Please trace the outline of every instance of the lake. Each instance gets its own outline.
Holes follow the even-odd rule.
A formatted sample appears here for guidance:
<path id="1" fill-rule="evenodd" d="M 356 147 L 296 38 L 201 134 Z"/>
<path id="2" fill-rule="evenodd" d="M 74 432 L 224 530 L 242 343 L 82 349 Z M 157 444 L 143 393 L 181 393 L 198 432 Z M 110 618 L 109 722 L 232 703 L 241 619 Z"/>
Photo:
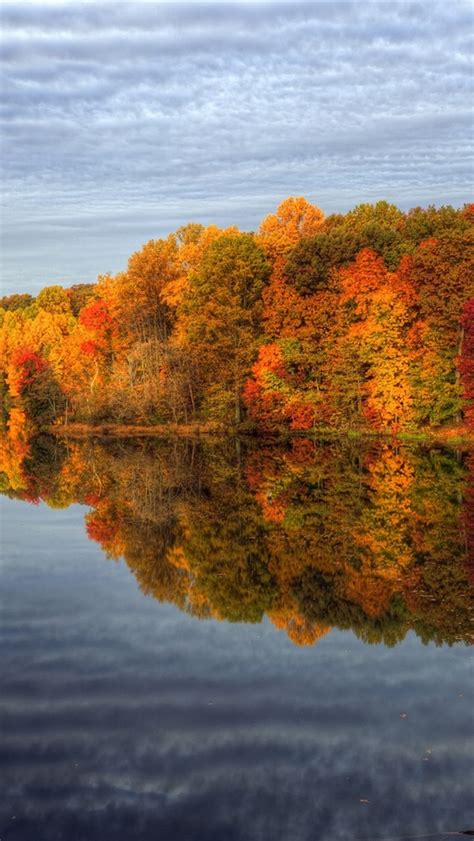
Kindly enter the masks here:
<path id="1" fill-rule="evenodd" d="M 419 835 L 442 840 L 474 827 L 473 776 L 474 456 L 468 451 L 376 441 L 291 442 L 108 440 L 67 441 L 41 436 L 31 441 L 5 440 L 2 446 L 2 627 L 1 760 L 0 841 L 149 841 L 381 841 Z"/>

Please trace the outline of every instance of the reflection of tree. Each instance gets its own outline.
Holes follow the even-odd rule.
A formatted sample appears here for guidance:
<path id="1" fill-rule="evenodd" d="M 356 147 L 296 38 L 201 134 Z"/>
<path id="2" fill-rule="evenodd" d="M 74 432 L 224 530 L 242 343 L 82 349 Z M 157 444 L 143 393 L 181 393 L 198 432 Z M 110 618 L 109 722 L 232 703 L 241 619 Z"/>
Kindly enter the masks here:
<path id="1" fill-rule="evenodd" d="M 313 644 L 334 626 L 351 630 L 367 642 L 398 643 L 411 628 L 425 641 L 452 642 L 471 639 L 473 522 L 472 471 L 474 456 L 439 448 L 426 449 L 376 442 L 361 444 L 350 441 L 324 444 L 297 439 L 289 446 L 259 448 L 232 440 L 211 444 L 187 440 L 134 442 L 114 441 L 58 444 L 45 437 L 30 442 L 12 441 L 3 449 L 3 484 L 7 493 L 27 499 L 44 498 L 50 505 L 65 506 L 74 501 L 88 505 L 86 532 L 112 558 L 124 558 L 145 594 L 170 602 L 198 617 L 258 623 L 265 615 L 299 645 Z"/>
<path id="2" fill-rule="evenodd" d="M 208 599 L 214 614 L 231 621 L 261 621 L 263 615 L 271 606 L 275 597 L 275 582 L 267 563 L 265 540 L 265 527 L 254 500 L 236 468 L 229 480 L 213 479 L 207 489 L 209 496 L 202 496 L 187 507 L 186 516 L 187 535 L 184 545 L 184 551 L 192 571 L 196 577 L 196 587 Z"/>
<path id="3" fill-rule="evenodd" d="M 465 540 L 467 553 L 466 562 L 466 567 L 469 580 L 474 587 L 474 453 L 471 452 L 467 460 L 468 474 L 466 484 L 463 517 L 463 523 L 465 531 Z"/>
<path id="4" fill-rule="evenodd" d="M 60 507 L 59 471 L 67 455 L 67 451 L 64 445 L 52 436 L 40 434 L 28 440 L 20 429 L 0 438 L 0 491 L 12 498 L 18 498 L 35 504 L 41 499 L 46 500 L 51 507 Z"/>

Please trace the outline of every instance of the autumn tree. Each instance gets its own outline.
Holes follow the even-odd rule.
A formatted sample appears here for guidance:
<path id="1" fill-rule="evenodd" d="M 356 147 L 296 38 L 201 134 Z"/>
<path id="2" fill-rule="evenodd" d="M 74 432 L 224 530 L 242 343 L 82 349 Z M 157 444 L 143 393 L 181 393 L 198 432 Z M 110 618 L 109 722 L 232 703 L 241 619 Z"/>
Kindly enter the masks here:
<path id="1" fill-rule="evenodd" d="M 176 259 L 177 273 L 166 285 L 163 291 L 163 297 L 174 313 L 179 308 L 187 291 L 191 274 L 198 271 L 205 253 L 215 240 L 224 235 L 239 234 L 239 229 L 233 225 L 223 230 L 215 225 L 204 226 L 197 223 L 190 223 L 179 228 L 173 235 L 177 246 Z"/>
<path id="2" fill-rule="evenodd" d="M 437 237 L 448 232 L 455 232 L 462 234 L 470 229 L 474 220 L 471 214 L 472 205 L 467 205 L 462 209 L 456 209 L 450 206 L 443 206 L 436 208 L 433 204 L 425 208 L 417 207 L 410 210 L 406 216 L 404 231 L 404 238 L 416 247 L 426 240 L 432 237 Z"/>
<path id="3" fill-rule="evenodd" d="M 78 317 L 81 310 L 84 307 L 97 295 L 97 288 L 96 284 L 88 283 L 78 283 L 80 284 L 75 284 L 65 290 L 69 300 L 71 310 L 74 316 Z"/>
<path id="4" fill-rule="evenodd" d="M 470 428 L 474 428 L 474 298 L 471 298 L 464 306 L 461 322 L 463 332 L 462 334 L 461 353 L 459 361 L 459 369 L 463 388 L 464 406 L 463 410 L 465 422 Z"/>
<path id="5" fill-rule="evenodd" d="M 130 257 L 126 272 L 120 273 L 113 279 L 105 277 L 100 279 L 98 292 L 103 294 L 104 299 L 110 302 L 112 313 L 125 330 L 128 330 L 135 340 L 143 344 L 167 340 L 172 324 L 172 313 L 163 296 L 163 290 L 178 274 L 176 263 L 177 246 L 174 237 L 170 236 L 166 239 L 150 241 Z"/>
<path id="6" fill-rule="evenodd" d="M 323 223 L 324 215 L 322 211 L 302 197 L 289 197 L 281 203 L 275 214 L 270 214 L 262 221 L 257 236 L 257 240 L 264 250 L 271 264 L 271 280 L 263 295 L 265 328 L 266 333 L 273 338 L 280 336 L 283 327 L 291 331 L 294 297 L 283 277 L 283 269 L 289 253 L 302 239 L 316 233 Z"/>
<path id="7" fill-rule="evenodd" d="M 40 308 L 51 314 L 66 314 L 70 312 L 70 305 L 68 296 L 65 290 L 60 285 L 54 285 L 43 288 L 36 298 L 36 302 L 39 308 Z"/>
<path id="8" fill-rule="evenodd" d="M 274 431 L 285 425 L 294 430 L 306 430 L 313 427 L 318 411 L 318 396 L 317 383 L 309 360 L 305 358 L 302 344 L 296 339 L 282 339 L 261 347 L 258 358 L 252 368 L 252 375 L 245 384 L 243 396 L 251 418 L 265 431 Z"/>
<path id="9" fill-rule="evenodd" d="M 117 340 L 121 348 L 115 367 L 115 385 L 117 392 L 122 391 L 122 398 L 136 403 L 138 410 L 143 417 L 156 415 L 161 398 L 160 377 L 164 363 L 163 359 L 165 346 L 169 339 L 173 322 L 173 312 L 164 295 L 165 288 L 178 277 L 178 268 L 176 263 L 177 247 L 174 237 L 170 236 L 165 240 L 151 240 L 129 259 L 127 270 L 114 277 L 106 276 L 99 278 L 98 292 L 107 305 L 112 317 L 119 327 Z"/>
<path id="10" fill-rule="evenodd" d="M 246 234 L 222 236 L 214 242 L 204 255 L 200 270 L 191 277 L 189 291 L 184 301 L 182 317 L 190 350 L 198 359 L 203 402 L 210 414 L 228 422 L 241 423 L 241 392 L 243 384 L 257 353 L 261 338 L 261 296 L 269 275 L 269 267 L 264 254 L 251 235 Z"/>
<path id="11" fill-rule="evenodd" d="M 18 347 L 12 357 L 12 367 L 10 371 L 10 393 L 34 426 L 40 426 L 53 422 L 62 409 L 64 399 L 60 388 L 47 361 L 40 355 L 26 347 Z"/>
<path id="12" fill-rule="evenodd" d="M 304 197 L 288 197 L 278 207 L 276 213 L 268 215 L 261 223 L 258 234 L 258 239 L 267 254 L 273 261 L 289 252 L 302 238 L 311 236 L 321 227 L 324 217 L 323 212 L 317 207 L 308 202 Z"/>
<path id="13" fill-rule="evenodd" d="M 439 425 L 460 420 L 462 408 L 462 387 L 456 361 L 460 355 L 463 333 L 461 319 L 465 303 L 474 296 L 474 230 L 471 226 L 463 232 L 451 231 L 423 241 L 414 254 L 410 270 L 410 281 L 419 296 L 420 317 L 425 326 L 422 338 L 424 351 L 419 370 L 416 394 L 416 419 L 419 424 Z"/>
<path id="14" fill-rule="evenodd" d="M 396 431 L 410 424 L 413 419 L 413 400 L 412 371 L 413 353 L 410 340 L 410 332 L 416 321 L 417 297 L 402 268 L 399 274 L 390 274 L 381 259 L 371 250 L 363 249 L 352 265 L 340 270 L 342 315 L 346 325 L 334 349 L 334 368 L 343 375 L 338 383 L 339 397 L 343 404 L 352 401 L 352 410 L 363 416 L 371 427 Z"/>
<path id="15" fill-rule="evenodd" d="M 16 293 L 15 294 L 4 296 L 0 298 L 0 308 L 13 311 L 19 309 L 24 309 L 28 307 L 33 303 L 34 299 L 32 295 L 25 293 L 24 294 Z"/>
<path id="16" fill-rule="evenodd" d="M 105 301 L 100 298 L 85 306 L 80 312 L 79 323 L 84 330 L 83 339 L 80 343 L 80 349 L 83 355 L 85 367 L 88 365 L 86 360 L 90 360 L 90 369 L 89 388 L 91 395 L 100 377 L 104 387 L 106 378 L 110 377 L 110 373 L 113 359 L 113 341 L 116 331 L 116 324 Z"/>

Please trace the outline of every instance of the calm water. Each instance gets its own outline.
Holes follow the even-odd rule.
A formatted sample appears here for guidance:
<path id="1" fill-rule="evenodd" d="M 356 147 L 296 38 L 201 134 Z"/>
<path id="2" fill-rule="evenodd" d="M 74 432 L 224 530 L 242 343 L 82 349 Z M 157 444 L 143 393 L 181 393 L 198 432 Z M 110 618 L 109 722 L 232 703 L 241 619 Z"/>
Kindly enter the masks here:
<path id="1" fill-rule="evenodd" d="M 147 839 L 170 841 L 374 841 L 424 833 L 445 840 L 450 832 L 474 827 L 473 776 L 473 575 L 473 460 L 467 453 L 377 446 L 316 446 L 300 441 L 288 448 L 123 442 L 73 444 L 40 439 L 27 447 L 16 441 L 4 444 L 2 515 L 2 772 L 1 841 L 83 841 Z"/>

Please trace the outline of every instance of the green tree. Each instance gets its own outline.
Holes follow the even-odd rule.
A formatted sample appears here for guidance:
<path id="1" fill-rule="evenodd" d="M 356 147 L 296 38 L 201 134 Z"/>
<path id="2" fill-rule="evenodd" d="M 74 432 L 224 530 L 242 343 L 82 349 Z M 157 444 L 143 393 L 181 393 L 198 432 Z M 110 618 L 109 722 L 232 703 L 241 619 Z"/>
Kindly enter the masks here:
<path id="1" fill-rule="evenodd" d="M 74 316 L 78 317 L 80 310 L 86 306 L 95 296 L 96 298 L 97 289 L 96 285 L 91 283 L 80 283 L 72 286 L 66 290 L 69 299 L 71 310 Z"/>
<path id="2" fill-rule="evenodd" d="M 190 350 L 199 364 L 203 402 L 207 404 L 210 413 L 221 420 L 231 421 L 232 417 L 237 425 L 241 420 L 241 390 L 257 353 L 261 341 L 262 291 L 269 277 L 269 267 L 263 251 L 250 234 L 223 235 L 213 243 L 204 255 L 200 271 L 192 275 L 183 308 L 187 340 Z"/>
<path id="3" fill-rule="evenodd" d="M 33 296 L 27 293 L 23 294 L 16 293 L 0 298 L 0 308 L 7 310 L 11 310 L 24 309 L 32 304 L 34 300 Z"/>
<path id="4" fill-rule="evenodd" d="M 68 296 L 64 288 L 58 285 L 53 285 L 44 288 L 37 297 L 36 301 L 39 307 L 51 314 L 68 314 L 71 310 Z"/>

